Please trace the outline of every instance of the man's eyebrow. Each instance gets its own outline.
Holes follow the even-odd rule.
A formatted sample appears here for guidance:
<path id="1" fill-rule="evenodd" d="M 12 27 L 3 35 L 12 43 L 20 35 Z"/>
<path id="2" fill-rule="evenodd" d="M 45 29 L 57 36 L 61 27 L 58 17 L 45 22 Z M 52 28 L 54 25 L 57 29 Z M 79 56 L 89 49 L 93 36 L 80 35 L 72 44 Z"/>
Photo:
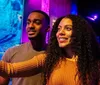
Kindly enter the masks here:
<path id="1" fill-rule="evenodd" d="M 31 20 L 34 21 L 43 21 L 40 19 L 33 19 L 35 20 Z M 29 19 L 27 19 L 27 21 L 32 21 Z"/>
<path id="2" fill-rule="evenodd" d="M 40 19 L 34 19 L 34 21 L 38 21 L 36 20 L 41 21 L 43 20 Z"/>

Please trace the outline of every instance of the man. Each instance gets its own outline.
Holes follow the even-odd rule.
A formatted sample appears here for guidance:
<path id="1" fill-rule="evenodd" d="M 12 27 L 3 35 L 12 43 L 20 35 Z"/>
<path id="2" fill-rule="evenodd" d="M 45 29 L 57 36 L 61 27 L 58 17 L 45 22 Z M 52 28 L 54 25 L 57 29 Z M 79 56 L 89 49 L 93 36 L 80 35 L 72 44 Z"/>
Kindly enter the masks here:
<path id="1" fill-rule="evenodd" d="M 30 42 L 25 43 L 19 46 L 16 46 L 8 49 L 5 53 L 3 57 L 3 60 L 7 62 L 11 62 L 11 63 L 24 61 L 30 59 L 34 56 L 44 52 L 44 51 L 46 48 L 46 43 L 45 41 L 46 37 L 46 33 L 48 30 L 50 22 L 49 16 L 44 12 L 39 10 L 34 10 L 36 11 L 32 11 L 29 15 L 27 21 L 26 29 Z M 41 74 L 42 73 L 38 72 L 36 73 L 38 74 L 30 77 L 16 78 L 12 78 L 12 85 L 42 85 Z M 2 84 L 0 85 L 7 85 L 9 79 L 6 78 L 2 79 L 4 78 L 0 78 L 1 81 L 0 81 Z"/>

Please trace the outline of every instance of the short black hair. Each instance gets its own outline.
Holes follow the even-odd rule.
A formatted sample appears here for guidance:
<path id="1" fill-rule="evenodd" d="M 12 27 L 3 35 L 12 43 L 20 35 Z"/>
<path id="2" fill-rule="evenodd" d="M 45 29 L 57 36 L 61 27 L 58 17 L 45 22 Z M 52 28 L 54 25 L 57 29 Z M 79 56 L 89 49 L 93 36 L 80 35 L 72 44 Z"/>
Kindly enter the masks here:
<path id="1" fill-rule="evenodd" d="M 43 12 L 45 11 L 38 10 L 34 10 L 34 11 L 29 12 L 31 13 L 36 12 L 40 13 L 44 15 L 48 25 L 50 25 L 50 18 L 47 13 Z"/>

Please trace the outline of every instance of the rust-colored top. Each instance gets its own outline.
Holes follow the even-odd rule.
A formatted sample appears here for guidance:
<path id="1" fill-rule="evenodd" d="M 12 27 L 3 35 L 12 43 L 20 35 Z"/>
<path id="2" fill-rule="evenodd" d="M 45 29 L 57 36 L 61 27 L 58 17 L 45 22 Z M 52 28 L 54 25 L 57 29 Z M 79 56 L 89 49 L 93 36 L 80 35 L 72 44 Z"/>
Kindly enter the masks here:
<path id="1" fill-rule="evenodd" d="M 45 53 L 43 54 L 39 54 L 41 55 L 36 56 L 31 59 L 27 61 L 16 63 L 12 63 L 14 64 L 3 62 L 5 61 L 0 61 L 0 75 L 5 76 L 20 77 L 30 76 L 36 74 L 38 70 L 40 70 L 43 65 L 46 55 Z M 47 85 L 80 85 L 80 81 L 79 79 L 77 74 L 76 76 L 77 71 L 77 67 L 76 62 L 75 60 L 66 58 L 66 60 L 60 60 L 58 65 L 57 65 L 53 71 L 50 76 L 50 79 L 47 81 Z"/>

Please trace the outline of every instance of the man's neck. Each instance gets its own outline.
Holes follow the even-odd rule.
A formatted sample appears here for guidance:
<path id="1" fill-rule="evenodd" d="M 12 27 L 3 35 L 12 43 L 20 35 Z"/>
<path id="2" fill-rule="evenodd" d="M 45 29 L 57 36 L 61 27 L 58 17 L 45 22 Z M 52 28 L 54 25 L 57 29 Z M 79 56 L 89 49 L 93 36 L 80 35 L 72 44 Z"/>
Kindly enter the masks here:
<path id="1" fill-rule="evenodd" d="M 33 48 L 38 51 L 41 51 L 46 49 L 46 44 L 44 40 L 44 42 L 40 40 L 30 40 L 30 42 Z"/>

